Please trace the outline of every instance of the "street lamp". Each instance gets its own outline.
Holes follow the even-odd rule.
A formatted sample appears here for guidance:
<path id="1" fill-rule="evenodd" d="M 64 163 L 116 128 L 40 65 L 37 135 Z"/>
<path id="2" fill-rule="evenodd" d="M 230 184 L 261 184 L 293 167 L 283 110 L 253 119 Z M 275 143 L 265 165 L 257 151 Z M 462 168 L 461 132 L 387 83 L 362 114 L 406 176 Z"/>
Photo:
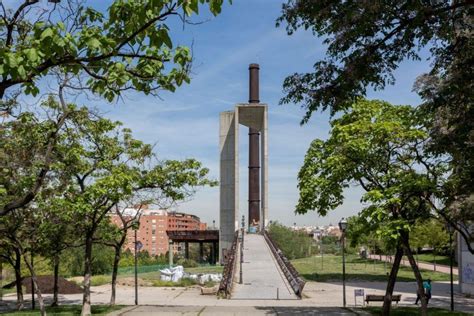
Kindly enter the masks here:
<path id="1" fill-rule="evenodd" d="M 320 229 L 319 234 L 320 251 L 321 259 L 321 268 L 322 270 L 324 266 L 323 261 L 323 243 L 322 241 L 323 233 Z"/>
<path id="2" fill-rule="evenodd" d="M 346 307 L 346 294 L 345 275 L 345 233 L 348 224 L 344 217 L 343 217 L 339 223 L 339 227 L 342 233 L 342 249 L 343 269 L 343 306 Z"/>
<path id="3" fill-rule="evenodd" d="M 139 245 L 137 239 L 137 232 L 139 228 L 139 221 L 138 219 L 134 221 L 132 225 L 132 229 L 134 230 L 134 263 L 135 283 L 135 305 L 138 305 L 138 278 L 137 259 L 137 254 L 139 246 L 141 247 L 142 244 Z"/>
<path id="4" fill-rule="evenodd" d="M 454 311 L 454 298 L 453 279 L 453 255 L 454 257 L 453 251 L 452 240 L 452 236 L 454 232 L 454 228 L 450 223 L 446 223 L 446 230 L 448 231 L 449 237 L 449 241 L 450 261 L 450 278 L 451 304 L 450 309 L 451 307 L 451 311 Z"/>
<path id="5" fill-rule="evenodd" d="M 246 217 L 242 216 L 241 226 L 240 243 L 240 269 L 239 274 L 240 278 L 239 283 L 242 284 L 243 284 L 243 272 L 242 268 L 243 262 L 243 250 L 244 236 L 245 218 Z"/>

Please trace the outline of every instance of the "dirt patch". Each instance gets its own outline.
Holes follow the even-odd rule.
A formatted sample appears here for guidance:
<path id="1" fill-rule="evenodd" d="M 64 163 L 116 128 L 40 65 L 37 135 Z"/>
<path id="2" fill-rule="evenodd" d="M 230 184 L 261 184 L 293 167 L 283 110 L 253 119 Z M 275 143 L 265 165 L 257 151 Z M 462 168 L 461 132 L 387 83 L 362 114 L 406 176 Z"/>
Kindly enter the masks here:
<path id="1" fill-rule="evenodd" d="M 75 283 L 67 280 L 63 277 L 59 277 L 58 282 L 59 294 L 82 294 L 83 292 L 81 287 Z M 54 276 L 38 276 L 37 278 L 39 287 L 42 293 L 49 294 L 53 294 L 54 280 Z M 23 279 L 22 283 L 26 288 L 26 293 L 31 293 L 31 277 L 27 277 Z"/>
<path id="2" fill-rule="evenodd" d="M 126 286 L 133 286 L 135 285 L 135 281 L 133 277 L 127 277 L 125 278 L 119 278 L 117 281 L 117 285 Z M 138 286 L 152 286 L 153 284 L 152 282 L 146 281 L 140 278 L 138 278 Z"/>

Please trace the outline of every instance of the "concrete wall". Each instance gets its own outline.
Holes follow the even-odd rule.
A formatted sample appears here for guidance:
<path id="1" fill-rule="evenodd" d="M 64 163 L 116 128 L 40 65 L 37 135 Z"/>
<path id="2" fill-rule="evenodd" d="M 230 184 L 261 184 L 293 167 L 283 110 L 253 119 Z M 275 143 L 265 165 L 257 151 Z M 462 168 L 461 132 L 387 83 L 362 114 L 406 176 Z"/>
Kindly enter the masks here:
<path id="1" fill-rule="evenodd" d="M 233 240 L 234 233 L 238 226 L 237 218 L 238 214 L 239 202 L 238 195 L 239 197 L 238 160 L 238 123 L 238 115 L 232 111 L 220 113 L 220 133 L 219 131 L 220 143 L 220 220 L 219 255 L 221 263 L 224 258 L 224 249 L 230 248 Z"/>
<path id="2" fill-rule="evenodd" d="M 219 133 L 220 151 L 220 242 L 219 249 L 220 261 L 223 262 L 225 249 L 230 248 L 233 240 L 234 233 L 239 227 L 239 162 L 238 141 L 239 137 L 238 133 L 240 124 L 260 130 L 261 156 L 261 212 L 260 216 L 261 220 L 261 228 L 269 224 L 268 209 L 268 113 L 267 105 L 261 104 L 256 105 L 242 104 L 237 104 L 234 111 L 220 112 L 220 129 Z"/>

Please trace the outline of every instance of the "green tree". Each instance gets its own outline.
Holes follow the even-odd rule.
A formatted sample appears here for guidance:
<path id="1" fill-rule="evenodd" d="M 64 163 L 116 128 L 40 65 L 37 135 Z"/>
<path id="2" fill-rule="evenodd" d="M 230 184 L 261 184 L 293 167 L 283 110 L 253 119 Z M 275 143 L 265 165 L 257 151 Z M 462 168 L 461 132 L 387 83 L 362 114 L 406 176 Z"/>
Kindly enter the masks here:
<path id="1" fill-rule="evenodd" d="M 473 1 L 339 1 L 317 0 L 289 0 L 283 6 L 277 25 L 285 24 L 289 35 L 300 29 L 310 30 L 315 35 L 323 38 L 323 43 L 327 45 L 326 58 L 315 63 L 313 71 L 308 73 L 296 73 L 287 77 L 284 82 L 285 97 L 280 102 L 285 103 L 301 103 L 306 110 L 302 123 L 307 122 L 315 110 L 329 108 L 332 114 L 348 108 L 360 97 L 365 96 L 368 88 L 379 90 L 395 81 L 394 72 L 403 60 L 421 60 L 422 47 L 430 50 L 432 67 L 429 72 L 420 76 L 415 83 L 415 88 L 423 99 L 423 107 L 435 115 L 435 124 L 429 129 L 433 139 L 430 150 L 442 156 L 447 153 L 452 157 L 450 181 L 445 183 L 445 203 L 448 220 L 454 224 L 471 221 L 474 216 L 474 155 L 473 138 L 474 120 L 474 72 L 474 42 L 472 16 L 474 12 Z M 466 234 L 470 230 L 454 225 L 459 232 Z"/>
<path id="2" fill-rule="evenodd" d="M 14 118 L 19 118 L 25 135 L 0 135 L 0 165 L 8 167 L 0 169 L 0 216 L 28 205 L 44 185 L 45 180 L 50 170 L 58 137 L 70 113 L 63 90 L 69 88 L 90 91 L 111 101 L 126 90 L 135 90 L 147 94 L 165 90 L 173 91 L 184 82 L 189 82 L 189 72 L 192 58 L 189 48 L 182 46 L 174 47 L 170 35 L 171 30 L 168 23 L 169 18 L 180 18 L 184 21 L 190 16 L 198 12 L 202 5 L 207 4 L 211 13 L 216 15 L 220 12 L 223 0 L 141 0 L 113 1 L 105 14 L 77 0 L 44 5 L 36 1 L 24 0 L 11 5 L 0 3 L 0 90 L 0 114 L 9 114 Z M 22 114 L 15 100 L 20 93 L 38 95 L 41 79 L 49 75 L 59 75 L 60 79 L 58 92 L 62 110 L 59 116 L 53 115 L 43 122 L 44 126 L 36 125 L 30 138 L 28 125 L 33 119 L 31 113 Z M 15 168 L 26 169 L 30 169 L 19 178 Z M 17 152 L 15 144 L 22 145 Z M 9 157 L 19 157 L 11 162 Z"/>
<path id="3" fill-rule="evenodd" d="M 397 248 L 394 265 L 392 269 L 387 287 L 386 299 L 384 303 L 384 314 L 388 315 L 390 308 L 390 300 L 395 282 L 399 264 L 404 250 L 408 257 L 417 280 L 418 290 L 422 295 L 422 311 L 426 315 L 426 302 L 423 291 L 421 275 L 411 252 L 409 241 L 409 231 L 418 219 L 428 218 L 433 210 L 428 200 L 435 198 L 444 180 L 448 166 L 445 161 L 431 158 L 425 155 L 424 146 L 429 139 L 430 117 L 410 106 L 394 106 L 382 101 L 359 100 L 339 118 L 331 120 L 331 129 L 329 139 L 325 141 L 317 139 L 313 141 L 307 153 L 298 177 L 299 181 L 300 198 L 296 208 L 297 213 L 303 214 L 310 210 L 315 210 L 323 216 L 343 203 L 344 195 L 342 191 L 352 185 L 360 185 L 365 192 L 361 200 L 369 205 L 359 213 L 371 225 L 376 226 L 377 234 L 384 238 L 392 239 Z"/>
<path id="4" fill-rule="evenodd" d="M 62 98 L 62 88 L 60 90 L 61 109 L 56 101 L 50 97 L 43 101 L 37 109 L 36 114 L 32 111 L 20 111 L 16 102 L 9 102 L 18 110 L 13 114 L 13 119 L 9 119 L 0 125 L 0 163 L 2 167 L 0 171 L 0 217 L 29 204 L 47 182 L 47 174 L 54 161 L 57 141 L 64 130 L 64 125 L 67 120 L 75 115 Z"/>
<path id="5" fill-rule="evenodd" d="M 425 221 L 418 221 L 415 226 L 414 226 L 410 235 L 410 239 L 415 247 L 424 247 L 426 246 L 432 248 L 432 250 L 434 261 L 434 269 L 436 272 L 436 254 L 449 245 L 449 235 L 446 231 L 444 225 L 437 218 L 433 218 Z"/>
<path id="6" fill-rule="evenodd" d="M 176 202 L 187 197 L 194 187 L 215 183 L 206 178 L 209 169 L 202 168 L 200 163 L 192 159 L 181 161 L 170 160 L 155 164 L 153 168 L 147 167 L 149 162 L 153 164 L 151 147 L 133 138 L 130 129 L 120 129 L 120 123 L 95 116 L 91 116 L 87 111 L 83 116 L 77 119 L 75 127 L 68 130 L 67 135 L 61 145 L 67 148 L 60 160 L 61 164 L 59 169 L 70 175 L 71 180 L 68 184 L 62 203 L 63 210 L 80 219 L 77 223 L 75 230 L 84 239 L 84 278 L 83 315 L 91 315 L 90 286 L 92 271 L 92 246 L 98 240 L 101 227 L 107 221 L 107 216 L 119 202 L 130 199 L 136 192 L 147 190 Z"/>
<path id="7" fill-rule="evenodd" d="M 54 208 L 44 203 L 45 198 L 52 198 L 52 194 L 61 194 L 61 179 L 53 162 L 57 157 L 58 153 L 57 140 L 64 136 L 66 122 L 73 124 L 73 118 L 80 114 L 66 105 L 67 116 L 62 110 L 58 103 L 51 98 L 47 98 L 38 108 L 36 112 L 22 112 L 15 118 L 2 123 L 0 130 L 0 159 L 2 166 L 0 170 L 0 212 L 8 210 L 4 219 L 0 224 L 0 228 L 9 238 L 9 247 L 14 247 L 13 252 L 16 256 L 14 268 L 16 272 L 17 289 L 22 275 L 17 271 L 22 257 L 28 256 L 32 249 L 37 253 L 46 254 L 46 250 L 52 250 L 53 240 L 57 241 L 65 236 L 60 230 L 66 226 L 50 225 L 53 220 Z M 39 193 L 41 198 L 35 204 L 21 210 L 18 209 L 19 205 L 29 202 Z M 44 164 L 51 164 L 53 172 L 47 178 L 44 172 Z M 34 267 L 29 265 L 29 260 L 27 265 L 34 280 Z M 21 307 L 21 288 L 16 293 Z M 54 247 L 59 249 L 64 245 L 57 243 Z M 39 211 L 37 216 L 33 215 L 31 211 Z M 60 223 L 67 225 L 63 217 Z M 44 186 L 48 187 L 42 191 L 40 189 Z"/>
<path id="8" fill-rule="evenodd" d="M 16 240 L 23 223 L 23 218 L 17 214 L 19 212 L 14 212 L 8 217 L 4 217 L 0 219 L 0 257 L 11 266 L 14 271 L 15 277 L 15 283 L 17 300 L 16 303 L 16 307 L 19 311 L 24 308 L 24 303 L 22 283 L 23 278 L 21 261 L 22 257 L 20 251 L 16 245 Z"/>
<path id="9" fill-rule="evenodd" d="M 220 11 L 223 0 L 159 0 L 147 1 L 143 0 L 113 1 L 106 12 L 101 12 L 90 6 L 86 6 L 80 1 L 71 1 L 45 6 L 35 1 L 25 0 L 17 3 L 14 7 L 7 7 L 2 2 L 0 14 L 0 32 L 2 36 L 0 42 L 0 77 L 0 98 L 3 98 L 7 89 L 16 85 L 22 85 L 25 93 L 35 95 L 39 92 L 38 81 L 59 66 L 63 72 L 83 76 L 86 87 L 110 100 L 125 90 L 130 88 L 147 93 L 160 89 L 173 90 L 183 82 L 189 82 L 188 72 L 191 59 L 190 50 L 182 46 L 173 47 L 168 20 L 174 17 L 183 19 L 197 13 L 201 4 L 208 3 L 211 14 L 217 15 Z"/>
<path id="10" fill-rule="evenodd" d="M 110 213 L 115 215 L 120 219 L 119 226 L 109 222 L 104 223 L 106 227 L 106 233 L 105 234 L 103 244 L 111 247 L 114 251 L 112 270 L 111 287 L 111 294 L 110 305 L 115 305 L 116 293 L 116 284 L 118 273 L 118 269 L 122 257 L 123 247 L 127 239 L 128 232 L 132 229 L 138 229 L 139 222 L 143 205 L 148 204 L 152 201 L 149 200 L 144 200 L 133 204 L 135 210 L 135 214 L 126 214 L 126 204 L 122 203 L 121 207 L 115 204 L 115 209 Z"/>
<path id="11" fill-rule="evenodd" d="M 276 222 L 274 222 L 268 226 L 268 232 L 270 236 L 275 242 L 284 254 L 289 260 L 308 257 L 311 255 L 310 249 L 311 249 L 313 242 L 312 238 L 308 236 L 306 232 L 299 231 L 295 231 L 283 225 Z"/>

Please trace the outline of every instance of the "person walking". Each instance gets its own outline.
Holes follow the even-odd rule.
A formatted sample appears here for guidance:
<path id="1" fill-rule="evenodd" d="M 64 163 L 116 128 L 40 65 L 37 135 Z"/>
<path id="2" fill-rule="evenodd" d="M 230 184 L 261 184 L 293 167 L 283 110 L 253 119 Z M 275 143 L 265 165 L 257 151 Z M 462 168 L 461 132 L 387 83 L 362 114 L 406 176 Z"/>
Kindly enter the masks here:
<path id="1" fill-rule="evenodd" d="M 423 282 L 423 287 L 427 300 L 427 306 L 429 301 L 430 300 L 432 295 L 431 294 L 432 288 L 431 284 L 431 280 L 429 279 L 427 279 L 427 280 Z M 415 303 L 415 305 L 417 305 L 419 300 L 421 299 L 421 297 L 419 293 L 417 291 L 417 297 Z"/>

